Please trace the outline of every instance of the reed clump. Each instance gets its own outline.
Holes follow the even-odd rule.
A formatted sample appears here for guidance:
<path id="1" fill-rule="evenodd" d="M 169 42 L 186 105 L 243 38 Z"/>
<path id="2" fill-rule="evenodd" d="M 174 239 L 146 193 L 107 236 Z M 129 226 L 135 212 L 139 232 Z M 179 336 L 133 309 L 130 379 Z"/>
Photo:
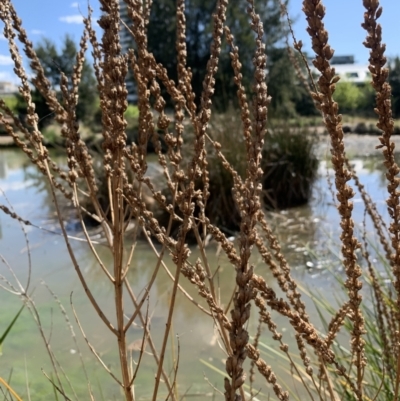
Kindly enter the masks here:
<path id="1" fill-rule="evenodd" d="M 269 132 L 269 139 L 264 146 L 262 167 L 264 174 L 261 180 L 263 186 L 264 196 L 263 200 L 267 208 L 283 209 L 301 205 L 306 203 L 310 200 L 313 183 L 317 175 L 318 161 L 314 152 L 318 139 L 316 135 L 309 132 L 308 128 L 290 128 L 284 124 L 280 126 L 278 121 L 277 127 L 273 124 Z"/>
<path id="2" fill-rule="evenodd" d="M 378 0 L 364 0 L 367 37 L 365 44 L 371 51 L 370 66 L 372 85 L 376 92 L 379 138 L 386 169 L 390 222 L 385 223 L 346 158 L 341 115 L 333 96 L 338 78 L 329 62 L 333 54 L 324 25 L 325 8 L 321 0 L 303 0 L 303 8 L 315 55 L 313 62 L 320 74 L 316 83 L 308 88 L 330 136 L 332 161 L 335 177 L 335 199 L 340 217 L 341 260 L 345 273 L 346 299 L 337 308 L 323 333 L 311 316 L 278 239 L 270 227 L 262 206 L 265 151 L 274 135 L 283 140 L 278 130 L 268 132 L 268 110 L 271 103 L 266 82 L 267 69 L 263 25 L 253 0 L 246 1 L 249 28 L 254 34 L 253 83 L 251 88 L 244 88 L 238 47 L 226 21 L 228 0 L 218 0 L 213 17 L 212 43 L 200 100 L 196 103 L 191 84 L 192 72 L 187 66 L 185 1 L 178 0 L 176 5 L 178 78 L 174 82 L 149 50 L 146 35 L 151 7 L 151 1 L 123 0 L 131 23 L 125 27 L 131 32 L 135 45 L 127 54 L 122 52 L 119 34 L 121 24 L 120 3 L 115 0 L 101 0 L 100 38 L 94 28 L 89 8 L 72 76 L 60 75 L 61 99 L 53 90 L 11 1 L 0 2 L 0 17 L 20 84 L 20 93 L 28 107 L 24 125 L 0 99 L 0 120 L 16 144 L 49 183 L 61 230 L 73 267 L 88 298 L 103 327 L 114 339 L 120 367 L 112 371 L 85 336 L 94 357 L 120 389 L 127 401 L 138 399 L 135 392 L 142 354 L 149 348 L 154 359 L 154 380 L 151 390 L 153 400 L 166 399 L 178 400 L 178 362 L 170 373 L 165 364 L 176 302 L 180 292 L 213 322 L 225 355 L 225 374 L 218 387 L 221 400 L 238 401 L 259 398 L 285 400 L 296 398 L 287 381 L 276 375 L 277 366 L 261 352 L 260 329 L 251 334 L 250 318 L 254 315 L 267 330 L 276 352 L 283 356 L 290 372 L 304 390 L 303 399 L 338 400 L 345 396 L 358 401 L 370 399 L 398 399 L 400 379 L 399 324 L 400 318 L 399 169 L 394 157 L 394 146 L 390 139 L 393 129 L 390 89 L 380 25 L 376 22 L 383 11 Z M 237 168 L 222 142 L 212 130 L 212 103 L 223 38 L 229 46 L 232 66 L 232 79 L 237 87 L 241 132 L 240 146 L 244 167 Z M 93 157 L 81 136 L 81 128 L 76 117 L 79 84 L 85 55 L 90 44 L 100 100 L 102 136 L 101 177 L 96 170 Z M 355 235 L 351 179 L 358 187 L 379 239 L 394 285 L 390 299 L 382 295 L 382 286 L 372 268 L 362 269 L 357 256 L 360 248 L 368 262 L 365 241 Z M 60 202 L 60 196 L 70 201 L 79 218 L 85 240 L 106 283 L 113 290 L 114 314 L 106 314 L 93 292 L 67 230 Z M 362 293 L 363 279 L 367 274 L 371 277 L 376 311 L 390 318 L 379 326 L 385 374 L 390 374 L 391 380 L 370 390 L 367 384 L 367 368 L 371 362 L 368 347 L 369 324 Z M 35 109 L 29 77 L 22 64 L 22 52 L 29 61 L 33 74 L 32 83 L 45 98 L 59 125 L 65 142 L 66 164 L 58 164 L 47 149 Z M 212 181 L 213 169 L 211 158 L 216 159 L 231 183 L 230 194 L 225 195 L 236 209 L 237 236 L 235 244 L 209 214 L 209 204 L 217 189 Z M 162 268 L 170 276 L 169 305 L 160 342 L 155 342 L 146 300 Z M 135 293 L 129 279 L 140 231 L 157 258 L 143 292 Z M 211 237 L 230 264 L 232 273 L 231 298 L 227 305 L 222 303 L 218 286 L 218 266 L 210 262 L 206 244 Z M 125 79 L 129 72 L 134 76 L 138 95 L 137 141 L 127 146 L 127 91 Z M 43 328 L 38 324 L 54 369 L 50 383 L 65 401 L 71 398 L 60 377 L 60 370 Z M 133 365 L 126 333 L 135 321 L 141 321 L 142 345 L 134 345 L 140 354 L 138 365 Z M 16 285 L 7 280 L 3 288 L 21 297 L 37 318 L 29 282 L 23 286 L 15 275 Z M 85 223 L 88 214 L 101 228 L 111 263 L 106 263 Z M 148 142 L 153 144 L 165 191 L 149 175 Z M 260 258 L 275 280 L 275 287 L 255 269 L 254 254 Z M 167 213 L 168 220 L 162 225 L 145 200 L 149 193 L 155 205 Z M 291 348 L 274 318 L 280 315 L 296 340 Z M 24 225 L 31 224 L 26 217 L 17 215 L 9 206 L 0 205 L 1 210 Z M 345 358 L 337 349 L 337 336 L 345 336 L 349 351 Z M 99 200 L 100 182 L 106 182 L 108 203 Z M 196 238 L 198 257 L 194 260 L 188 241 Z M 164 92 L 173 106 L 173 118 L 167 113 Z M 128 241 L 126 234 L 130 219 L 136 223 Z M 84 333 L 78 316 L 71 301 L 77 327 Z M 379 384 L 383 370 L 370 372 Z M 94 399 L 90 378 L 86 377 L 90 399 Z M 200 294 L 198 301 L 189 294 L 193 288 Z M 306 185 L 298 182 L 299 192 L 308 192 Z M 92 204 L 91 210 L 84 206 L 82 196 Z M 290 174 L 299 174 L 299 162 Z M 166 151 L 161 147 L 160 134 L 165 141 Z M 314 170 L 313 161 L 303 168 Z M 301 52 L 301 43 L 295 41 L 295 48 Z M 167 254 L 173 263 L 166 265 Z M 281 192 L 291 196 L 286 187 Z M 255 383 L 261 383 L 259 394 Z"/>
<path id="3" fill-rule="evenodd" d="M 270 123 L 268 130 L 268 139 L 262 147 L 262 158 L 260 162 L 262 171 L 260 182 L 262 186 L 262 202 L 265 209 L 279 210 L 305 204 L 310 200 L 312 186 L 316 177 L 318 161 L 315 155 L 315 148 L 318 138 L 307 129 L 291 128 L 281 121 L 277 120 Z M 232 190 L 234 182 L 232 174 L 227 170 L 212 143 L 207 143 L 206 147 L 209 166 L 209 195 L 205 210 L 210 222 L 229 235 L 234 235 L 240 226 L 241 216 L 236 202 L 232 194 Z M 219 143 L 226 160 L 238 174 L 241 178 L 245 177 L 247 165 L 246 150 L 242 132 L 243 128 L 241 118 L 235 110 L 232 108 L 223 114 L 216 113 L 212 115 L 209 128 L 212 141 Z M 185 148 L 185 157 L 189 158 L 191 150 Z M 203 188 L 202 180 L 198 180 L 196 184 L 198 188 Z M 167 218 L 158 212 L 159 217 L 165 222 Z M 188 138 L 194 133 L 188 132 Z M 195 208 L 195 214 L 200 211 Z"/>

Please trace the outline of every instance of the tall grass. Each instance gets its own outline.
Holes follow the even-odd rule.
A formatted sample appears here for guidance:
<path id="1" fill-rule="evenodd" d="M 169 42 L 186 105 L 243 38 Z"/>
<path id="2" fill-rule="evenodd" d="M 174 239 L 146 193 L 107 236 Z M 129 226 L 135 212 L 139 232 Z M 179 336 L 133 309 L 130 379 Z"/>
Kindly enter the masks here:
<path id="1" fill-rule="evenodd" d="M 276 352 L 282 353 L 291 373 L 304 387 L 307 400 L 340 400 L 398 399 L 400 379 L 399 322 L 400 292 L 400 243 L 399 168 L 394 159 L 394 146 L 390 140 L 393 129 L 390 89 L 380 25 L 376 22 L 382 12 L 378 0 L 364 0 L 366 45 L 371 51 L 369 63 L 376 96 L 377 127 L 381 132 L 378 142 L 387 170 L 388 208 L 391 220 L 385 224 L 346 158 L 339 105 L 332 98 L 338 78 L 329 62 L 333 54 L 324 25 L 325 8 L 320 0 L 303 0 L 303 8 L 315 55 L 314 64 L 320 74 L 311 94 L 330 135 L 332 163 L 335 175 L 335 199 L 340 217 L 341 260 L 345 271 L 346 298 L 335 311 L 324 332 L 320 332 L 310 316 L 278 240 L 269 226 L 262 207 L 263 146 L 271 139 L 266 130 L 270 101 L 266 80 L 266 58 L 262 23 L 253 0 L 247 0 L 249 27 L 254 33 L 254 79 L 250 97 L 242 82 L 239 52 L 225 19 L 228 0 L 218 0 L 213 18 L 213 42 L 203 84 L 200 106 L 196 106 L 191 85 L 191 71 L 186 66 L 185 1 L 177 0 L 177 38 L 178 80 L 174 83 L 148 49 L 146 36 L 151 2 L 125 0 L 135 46 L 126 54 L 122 53 L 118 33 L 121 24 L 118 1 L 100 0 L 102 14 L 98 22 L 103 36 L 97 37 L 89 9 L 72 77 L 61 74 L 62 101 L 54 92 L 10 0 L 0 2 L 0 17 L 20 84 L 20 92 L 27 104 L 27 128 L 0 99 L 1 120 L 19 148 L 50 184 L 61 230 L 73 266 L 87 297 L 106 330 L 112 333 L 118 348 L 119 371 L 111 371 L 98 352 L 88 343 L 93 355 L 121 388 L 127 401 L 135 400 L 136 369 L 130 363 L 127 331 L 138 317 L 142 325 L 141 356 L 148 343 L 154 359 L 155 375 L 152 400 L 161 399 L 160 387 L 165 388 L 168 399 L 177 400 L 176 374 L 170 375 L 165 365 L 177 294 L 195 287 L 202 300 L 197 305 L 215 324 L 226 358 L 222 397 L 227 401 L 251 400 L 243 386 L 253 383 L 256 373 L 266 383 L 262 393 L 280 400 L 292 399 L 286 380 L 279 380 L 270 361 L 262 357 L 259 332 L 249 333 L 248 323 L 251 315 L 257 315 L 260 323 L 268 328 Z M 229 46 L 232 65 L 232 78 L 236 84 L 241 122 L 244 169 L 237 172 L 210 125 L 215 78 L 224 37 Z M 107 206 L 98 199 L 99 178 L 89 151 L 81 136 L 75 112 L 83 62 L 89 43 L 98 85 L 102 118 L 102 174 L 108 189 Z M 356 252 L 361 248 L 368 262 L 365 243 L 355 235 L 352 213 L 354 192 L 349 182 L 352 178 L 361 191 L 366 210 L 373 222 L 394 283 L 393 294 L 387 298 L 372 266 L 362 270 Z M 107 315 L 92 292 L 65 226 L 60 196 L 69 199 L 78 216 L 88 245 L 105 280 L 114 290 L 114 316 Z M 210 220 L 207 206 L 216 189 L 211 186 L 210 157 L 217 157 L 232 185 L 230 202 L 236 204 L 238 228 L 236 245 Z M 15 39 L 20 43 L 33 71 L 32 82 L 45 98 L 62 130 L 68 167 L 58 165 L 51 157 L 39 128 L 28 77 Z M 176 269 L 170 272 L 170 302 L 161 344 L 154 344 L 146 300 L 168 253 Z M 139 229 L 158 258 L 143 294 L 136 294 L 129 282 L 129 273 Z M 205 244 L 211 235 L 232 265 L 232 299 L 228 305 L 221 304 L 215 267 L 209 261 Z M 129 71 L 133 73 L 138 91 L 138 141 L 127 147 L 125 112 L 128 106 L 125 79 Z M 100 225 L 112 259 L 112 267 L 105 264 L 86 227 L 87 208 L 83 207 L 82 195 L 93 205 L 90 214 Z M 370 316 L 361 292 L 365 275 L 370 277 L 374 294 L 375 315 L 384 315 L 386 320 L 378 324 L 376 345 L 371 338 Z M 162 193 L 147 172 L 147 144 L 153 142 L 168 194 Z M 258 253 L 280 287 L 278 292 L 256 271 L 251 256 Z M 290 349 L 274 319 L 277 314 L 282 316 L 296 340 L 296 346 Z M 169 216 L 163 225 L 154 215 L 144 198 L 146 192 Z M 59 368 L 54 361 L 54 379 L 49 379 L 64 399 L 70 399 L 58 375 Z M 7 282 L 5 288 L 29 301 L 30 289 L 19 282 L 17 287 Z M 381 371 L 367 369 L 376 357 L 371 350 L 381 347 Z M 133 246 L 126 239 L 127 219 L 136 221 Z M 165 89 L 174 107 L 174 117 L 167 115 L 161 89 Z M 200 256 L 194 261 L 188 242 L 189 236 L 196 239 Z M 30 222 L 4 205 L 0 205 L 3 212 L 25 224 Z M 348 352 L 343 356 L 335 341 L 340 334 L 348 344 Z M 163 135 L 168 152 L 163 153 L 159 133 Z M 368 383 L 371 374 L 376 385 L 371 393 Z M 251 363 L 251 375 L 246 375 L 248 359 Z M 383 375 L 390 375 L 390 379 L 379 385 Z M 135 310 L 126 320 L 126 310 Z M 184 152 L 190 152 L 190 161 L 186 160 Z M 189 126 L 193 135 L 188 139 Z"/>

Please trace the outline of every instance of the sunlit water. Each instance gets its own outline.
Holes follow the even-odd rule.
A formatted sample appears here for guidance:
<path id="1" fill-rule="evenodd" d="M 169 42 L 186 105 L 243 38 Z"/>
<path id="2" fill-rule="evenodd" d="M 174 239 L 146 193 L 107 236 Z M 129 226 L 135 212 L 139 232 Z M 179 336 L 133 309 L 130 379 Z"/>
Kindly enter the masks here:
<path id="1" fill-rule="evenodd" d="M 32 273 L 30 290 L 40 315 L 44 332 L 61 365 L 66 372 L 80 400 L 88 399 L 87 384 L 79 359 L 79 349 L 82 353 L 96 400 L 122 399 L 122 392 L 96 360 L 86 344 L 73 316 L 71 299 L 85 334 L 109 369 L 118 373 L 116 339 L 104 326 L 86 297 L 71 263 L 56 221 L 51 197 L 35 168 L 31 167 L 17 150 L 0 150 L 0 204 L 10 204 L 21 217 L 55 233 L 27 226 L 29 244 L 26 243 L 19 224 L 0 211 L 0 252 L 22 283 L 26 285 L 30 254 L 32 261 Z M 315 186 L 313 198 L 309 205 L 279 213 L 269 213 L 268 218 L 283 246 L 284 253 L 292 267 L 294 276 L 314 293 L 320 292 L 332 302 L 335 298 L 337 286 L 329 270 L 333 269 L 340 275 L 338 227 L 339 220 L 327 182 L 325 165 L 321 162 L 320 177 Z M 223 391 L 224 353 L 220 347 L 212 321 L 180 294 L 176 304 L 170 343 L 165 365 L 167 373 L 173 373 L 173 360 L 179 357 L 177 380 L 179 398 L 186 394 L 187 399 L 223 399 L 211 386 Z M 50 376 L 51 365 L 34 319 L 28 310 L 24 310 L 3 346 L 0 362 L 0 377 L 7 379 L 11 376 L 11 383 L 24 400 L 28 399 L 27 382 L 31 400 L 55 399 L 52 387 L 42 371 Z M 113 291 L 84 242 L 72 241 L 78 260 L 93 293 L 105 313 L 113 321 Z M 162 272 L 152 288 L 148 304 L 148 312 L 151 317 L 151 331 L 156 347 L 160 349 L 173 282 Z M 386 217 L 384 175 L 371 160 L 356 159 L 355 163 L 359 176 L 381 212 Z M 139 242 L 132 262 L 129 281 L 138 296 L 148 283 L 156 262 L 155 256 L 146 244 Z M 213 244 L 208 250 L 208 257 L 213 271 L 218 270 L 217 279 L 222 299 L 226 304 L 231 296 L 235 273 Z M 156 369 L 152 355 L 144 354 L 135 385 L 137 399 L 151 399 Z M 21 306 L 21 301 L 15 296 L 0 289 L 0 336 Z M 281 383 L 291 383 L 293 379 L 279 357 L 269 351 L 264 357 L 277 373 Z M 354 216 L 358 230 L 362 228 L 364 210 L 360 196 L 356 195 L 354 201 Z M 74 342 L 64 316 L 47 286 L 53 291 L 66 310 L 76 335 L 78 347 Z M 259 258 L 255 255 L 256 272 L 265 276 L 268 283 L 276 289 L 277 285 Z M 268 399 L 269 389 L 261 380 L 255 386 L 260 392 L 258 399 Z M 180 281 L 195 299 L 201 301 L 194 288 L 182 277 Z M 129 341 L 141 339 L 142 330 L 133 327 L 129 332 Z M 260 341 L 272 347 L 276 347 L 265 328 Z M 105 247 L 99 246 L 98 251 L 108 265 L 112 264 Z M 4 262 L 0 267 L 0 274 L 15 283 Z M 288 322 L 278 318 L 279 330 L 285 334 Z M 64 387 L 72 399 L 74 394 L 64 379 Z M 166 399 L 166 388 L 161 388 L 158 399 Z M 254 314 L 249 326 L 252 330 L 258 322 Z M 191 257 L 194 261 L 199 255 L 198 249 L 193 248 Z M 285 341 L 293 343 L 292 335 L 286 334 Z M 127 316 L 132 308 L 127 298 Z M 307 300 L 307 305 L 314 311 L 312 301 Z M 137 361 L 138 353 L 132 353 L 133 360 Z M 66 225 L 75 228 L 74 220 Z"/>

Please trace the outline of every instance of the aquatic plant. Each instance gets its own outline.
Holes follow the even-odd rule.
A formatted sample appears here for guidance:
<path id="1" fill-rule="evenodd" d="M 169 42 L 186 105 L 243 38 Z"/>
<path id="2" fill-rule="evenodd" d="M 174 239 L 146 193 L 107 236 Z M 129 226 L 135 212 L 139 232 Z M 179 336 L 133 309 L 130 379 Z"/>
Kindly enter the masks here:
<path id="1" fill-rule="evenodd" d="M 253 0 L 247 0 L 247 11 L 255 46 L 253 62 L 254 78 L 250 100 L 242 79 L 239 51 L 229 27 L 225 24 L 228 0 L 219 0 L 213 18 L 213 40 L 199 104 L 195 101 L 191 81 L 192 73 L 186 64 L 185 0 L 176 1 L 178 80 L 170 80 L 165 69 L 148 49 L 146 36 L 151 2 L 125 0 L 126 10 L 132 22 L 128 28 L 134 38 L 135 48 L 123 55 L 119 38 L 121 20 L 118 0 L 100 0 L 102 14 L 98 23 L 103 32 L 100 40 L 96 34 L 89 9 L 72 77 L 61 74 L 62 101 L 56 96 L 10 0 L 0 2 L 0 15 L 20 85 L 20 92 L 28 106 L 25 126 L 0 99 L 1 121 L 14 141 L 49 182 L 61 229 L 73 266 L 90 303 L 104 326 L 113 335 L 118 349 L 120 372 L 112 371 L 85 337 L 94 356 L 120 388 L 128 401 L 135 400 L 135 382 L 140 363 L 134 369 L 130 362 L 127 331 L 136 319 L 140 320 L 143 339 L 135 348 L 142 356 L 147 343 L 154 358 L 155 376 L 152 399 L 161 399 L 160 386 L 166 388 L 162 398 L 177 400 L 177 362 L 171 376 L 164 365 L 178 292 L 185 296 L 214 322 L 226 355 L 223 395 L 226 401 L 247 400 L 263 396 L 283 400 L 290 399 L 288 382 L 277 377 L 274 367 L 261 354 L 260 331 L 249 333 L 248 321 L 254 313 L 269 332 L 277 352 L 284 356 L 291 374 L 303 385 L 309 399 L 338 400 L 341 385 L 351 398 L 359 401 L 371 398 L 365 375 L 371 356 L 368 335 L 370 317 L 363 307 L 362 280 L 364 275 L 357 257 L 357 250 L 366 248 L 355 233 L 352 212 L 354 191 L 348 182 L 352 179 L 361 192 L 367 212 L 373 222 L 394 282 L 392 315 L 386 325 L 379 323 L 384 369 L 372 372 L 376 384 L 388 370 L 392 380 L 385 382 L 385 392 L 377 386 L 374 400 L 384 395 L 398 400 L 400 379 L 400 354 L 398 343 L 400 314 L 400 245 L 399 168 L 394 159 L 394 146 L 390 138 L 393 131 L 390 85 L 378 19 L 383 12 L 378 0 L 364 0 L 367 37 L 365 44 L 371 51 L 370 66 L 381 135 L 379 139 L 387 170 L 390 223 L 388 230 L 346 157 L 339 106 L 332 97 L 339 79 L 330 64 L 333 54 L 324 25 L 325 9 L 321 0 L 303 0 L 303 8 L 315 55 L 314 64 L 321 75 L 309 89 L 330 136 L 337 206 L 340 216 L 341 261 L 345 271 L 346 299 L 334 313 L 323 334 L 310 317 L 281 245 L 271 229 L 262 208 L 263 148 L 269 137 L 267 130 L 268 109 L 271 102 L 266 83 L 266 60 L 263 27 Z M 215 79 L 223 38 L 231 48 L 232 78 L 237 90 L 245 164 L 243 171 L 236 171 L 210 126 Z M 81 137 L 76 115 L 79 83 L 88 42 L 91 46 L 102 115 L 102 163 L 109 201 L 105 207 L 98 199 L 99 179 L 87 146 Z M 113 288 L 115 315 L 107 315 L 91 290 L 78 256 L 71 243 L 60 206 L 60 195 L 70 200 L 78 215 L 86 241 L 107 283 Z M 209 219 L 207 207 L 211 194 L 210 149 L 232 181 L 231 195 L 238 212 L 237 244 Z M 28 76 L 22 65 L 16 38 L 21 42 L 34 73 L 33 84 L 41 92 L 62 128 L 67 166 L 59 165 L 52 159 L 40 130 Z M 145 302 L 161 268 L 167 269 L 170 277 L 170 302 L 160 345 L 155 344 Z M 139 229 L 158 258 L 144 292 L 136 295 L 128 281 Z M 208 262 L 206 243 L 211 236 L 232 265 L 232 297 L 228 305 L 223 305 L 218 292 L 217 267 Z M 125 112 L 128 106 L 125 79 L 130 69 L 135 79 L 138 96 L 138 141 L 127 148 Z M 81 195 L 87 197 L 94 207 L 90 214 L 100 225 L 112 259 L 111 268 L 104 262 L 87 228 L 84 217 L 89 211 L 81 205 Z M 149 141 L 153 143 L 168 195 L 164 194 L 148 174 L 147 149 Z M 280 290 L 274 290 L 269 282 L 255 270 L 251 257 L 257 253 L 275 278 Z M 162 226 L 144 199 L 145 190 L 170 216 Z M 296 349 L 290 349 L 274 318 L 282 315 L 296 340 Z M 334 345 L 346 322 L 350 354 L 344 358 Z M 381 281 L 372 279 L 378 317 L 391 301 L 380 295 Z M 6 288 L 20 296 L 32 307 L 29 287 L 6 282 Z M 58 366 L 53 358 L 54 379 L 48 379 L 65 400 L 70 399 L 60 379 Z M 126 215 L 135 220 L 132 246 L 126 240 Z M 167 115 L 161 88 L 165 89 L 174 107 L 174 118 Z M 196 237 L 200 258 L 192 259 L 188 236 Z M 24 224 L 31 223 L 4 205 L 0 205 L 2 211 Z M 255 392 L 253 384 L 256 373 L 263 379 L 262 395 Z M 188 287 L 196 288 L 201 299 L 197 301 L 186 292 Z M 171 272 L 165 262 L 168 253 L 176 269 Z M 158 132 L 163 135 L 168 150 L 163 153 Z M 41 330 L 51 359 L 55 355 Z M 134 313 L 125 318 L 128 302 Z M 245 372 L 249 360 L 251 364 L 249 380 Z M 178 224 L 179 229 L 172 235 L 172 224 Z M 295 41 L 295 48 L 301 52 L 301 43 Z M 245 390 L 245 384 L 250 384 L 250 397 Z M 189 125 L 192 133 L 189 140 L 186 134 Z M 183 152 L 190 152 L 189 163 Z M 92 386 L 87 387 L 93 400 Z M 77 327 L 82 328 L 76 314 Z"/>

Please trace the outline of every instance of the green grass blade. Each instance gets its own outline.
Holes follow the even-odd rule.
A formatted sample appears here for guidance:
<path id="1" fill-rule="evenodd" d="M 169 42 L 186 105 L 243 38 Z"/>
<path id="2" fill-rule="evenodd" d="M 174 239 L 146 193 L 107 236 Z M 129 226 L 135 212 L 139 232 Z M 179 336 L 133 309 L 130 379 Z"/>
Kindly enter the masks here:
<path id="1" fill-rule="evenodd" d="M 3 334 L 0 339 L 0 356 L 2 353 L 2 345 L 10 331 L 20 315 L 25 306 L 26 305 L 23 305 L 18 312 L 6 330 Z"/>

